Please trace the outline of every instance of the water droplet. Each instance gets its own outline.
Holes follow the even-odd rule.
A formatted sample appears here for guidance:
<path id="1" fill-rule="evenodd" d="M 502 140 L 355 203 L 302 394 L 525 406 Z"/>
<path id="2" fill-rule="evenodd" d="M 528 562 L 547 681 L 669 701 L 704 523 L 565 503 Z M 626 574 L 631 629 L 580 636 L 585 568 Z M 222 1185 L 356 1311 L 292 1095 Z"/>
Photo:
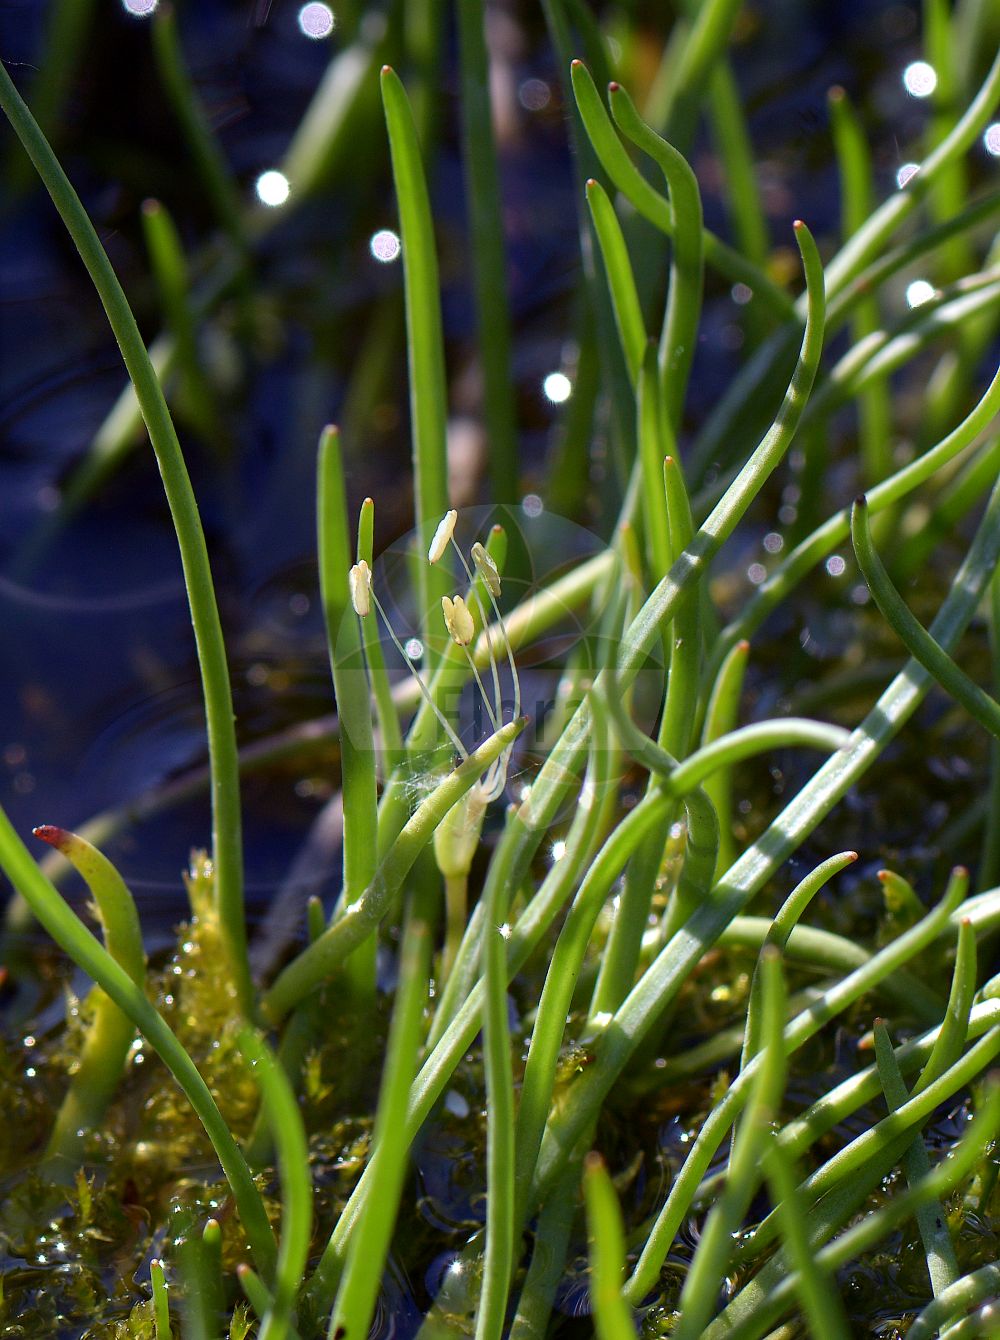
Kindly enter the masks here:
<path id="1" fill-rule="evenodd" d="M 936 294 L 934 286 L 924 279 L 919 279 L 911 282 L 906 288 L 906 302 L 911 309 L 928 302 L 934 298 Z"/>
<path id="2" fill-rule="evenodd" d="M 548 374 L 543 380 L 543 392 L 550 402 L 557 404 L 566 402 L 572 393 L 572 384 L 568 376 L 561 372 L 556 371 Z"/>
<path id="3" fill-rule="evenodd" d="M 302 34 L 316 41 L 327 37 L 332 33 L 335 26 L 335 17 L 331 8 L 326 4 L 313 0 L 313 2 L 304 4 L 298 13 L 298 24 Z"/>
<path id="4" fill-rule="evenodd" d="M 937 85 L 937 74 L 934 68 L 926 61 L 918 60 L 907 65 L 903 72 L 902 79 L 907 92 L 913 97 L 926 98 L 933 93 Z"/>
<path id="5" fill-rule="evenodd" d="M 826 560 L 825 567 L 826 571 L 830 576 L 837 577 L 841 576 L 844 572 L 846 568 L 846 563 L 843 557 L 839 555 L 832 555 Z"/>
<path id="6" fill-rule="evenodd" d="M 412 660 L 416 660 L 423 656 L 424 650 L 422 642 L 418 639 L 414 637 L 407 640 L 405 644 L 405 649 L 407 654 Z"/>
<path id="7" fill-rule="evenodd" d="M 286 176 L 278 170 L 270 169 L 260 174 L 256 181 L 255 188 L 258 199 L 265 205 L 269 207 L 279 207 L 287 201 L 290 193 L 290 184 Z"/>
<path id="8" fill-rule="evenodd" d="M 370 252 L 374 259 L 382 263 L 390 263 L 396 260 L 401 254 L 401 240 L 396 233 L 388 229 L 383 229 L 378 231 L 371 237 L 369 245 Z"/>
<path id="9" fill-rule="evenodd" d="M 138 18 L 142 18 L 149 17 L 157 8 L 159 0 L 122 0 L 122 6 L 127 13 Z"/>
<path id="10" fill-rule="evenodd" d="M 739 305 L 745 305 L 749 303 L 753 296 L 753 290 L 746 284 L 742 282 L 737 282 L 732 287 L 731 292 L 731 296 L 734 302 Z"/>
<path id="11" fill-rule="evenodd" d="M 783 537 L 776 532 L 770 532 L 764 537 L 763 546 L 768 553 L 775 554 L 782 550 L 784 543 Z"/>
<path id="12" fill-rule="evenodd" d="M 767 573 L 765 568 L 762 564 L 755 562 L 750 565 L 747 570 L 747 576 L 752 585 L 759 586 L 766 580 Z"/>
<path id="13" fill-rule="evenodd" d="M 983 136 L 983 143 L 987 153 L 996 157 L 1000 157 L 1000 122 L 995 122 L 988 126 Z"/>
<path id="14" fill-rule="evenodd" d="M 527 494 L 522 500 L 522 509 L 525 515 L 531 518 L 535 518 L 541 515 L 544 509 L 544 505 L 540 497 L 535 494 Z"/>
<path id="15" fill-rule="evenodd" d="M 899 189 L 903 189 L 907 184 L 919 171 L 920 165 L 912 162 L 901 165 L 896 174 L 896 181 Z"/>

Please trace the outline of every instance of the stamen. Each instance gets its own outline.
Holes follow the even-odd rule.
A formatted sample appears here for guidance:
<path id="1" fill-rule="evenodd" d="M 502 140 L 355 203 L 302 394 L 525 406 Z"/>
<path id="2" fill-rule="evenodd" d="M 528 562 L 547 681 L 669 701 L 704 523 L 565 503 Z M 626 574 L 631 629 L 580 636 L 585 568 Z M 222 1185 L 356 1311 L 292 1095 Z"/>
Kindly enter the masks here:
<path id="1" fill-rule="evenodd" d="M 370 613 L 371 605 L 371 590 L 372 574 L 366 561 L 362 560 L 350 568 L 349 575 L 349 586 L 352 605 L 359 617 L 365 617 Z"/>
<path id="2" fill-rule="evenodd" d="M 452 543 L 469 582 L 470 593 L 476 604 L 487 640 L 494 696 L 494 711 L 490 714 L 491 720 L 498 724 L 502 718 L 502 695 L 499 678 L 499 674 L 491 636 L 489 632 L 489 621 L 479 593 L 478 586 L 461 550 L 453 538 Z M 483 692 L 484 704 L 487 700 Z"/>
<path id="3" fill-rule="evenodd" d="M 471 555 L 477 571 L 482 577 L 492 598 L 499 598 L 501 591 L 501 584 L 499 572 L 495 562 L 481 543 L 475 542 L 471 549 Z"/>
<path id="4" fill-rule="evenodd" d="M 468 752 L 434 700 L 416 666 L 395 633 L 383 607 L 376 594 L 373 587 L 369 586 L 370 595 L 394 645 L 412 674 L 425 701 L 431 709 L 459 755 L 466 760 L 469 756 Z"/>
<path id="5" fill-rule="evenodd" d="M 455 643 L 467 648 L 475 633 L 475 623 L 462 595 L 456 595 L 453 600 L 446 596 L 442 597 L 442 607 L 446 628 Z"/>
<path id="6" fill-rule="evenodd" d="M 461 595 L 456 595 L 453 601 L 448 597 L 442 597 L 442 607 L 446 626 L 453 640 L 462 647 L 494 730 L 499 729 L 499 720 L 492 710 L 478 669 L 468 648 L 475 634 L 475 626 L 473 617 Z"/>
<path id="7" fill-rule="evenodd" d="M 452 509 L 447 512 L 437 528 L 431 542 L 428 552 L 428 563 L 435 564 L 442 558 L 450 541 L 452 541 L 457 520 L 457 510 Z"/>

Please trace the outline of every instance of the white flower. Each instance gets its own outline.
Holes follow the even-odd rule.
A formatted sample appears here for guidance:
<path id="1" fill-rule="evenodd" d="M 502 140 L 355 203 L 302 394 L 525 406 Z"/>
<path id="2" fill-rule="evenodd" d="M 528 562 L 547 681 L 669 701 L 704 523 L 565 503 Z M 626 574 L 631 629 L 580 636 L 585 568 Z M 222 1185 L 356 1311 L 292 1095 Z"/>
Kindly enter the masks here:
<path id="1" fill-rule="evenodd" d="M 495 562 L 481 543 L 477 542 L 472 545 L 471 555 L 478 573 L 482 576 L 491 596 L 495 599 L 499 598 L 501 591 L 501 585 L 499 572 Z"/>
<path id="2" fill-rule="evenodd" d="M 428 551 L 428 562 L 434 564 L 442 558 L 454 533 L 457 517 L 457 510 L 452 509 L 448 511 L 436 530 Z"/>
<path id="3" fill-rule="evenodd" d="M 356 613 L 362 617 L 366 616 L 370 613 L 371 605 L 371 589 L 372 575 L 366 560 L 362 560 L 350 568 L 349 577 L 349 585 L 351 602 Z"/>
<path id="4" fill-rule="evenodd" d="M 453 600 L 446 596 L 442 597 L 442 606 L 446 627 L 453 640 L 460 646 L 468 646 L 475 634 L 475 626 L 472 614 L 468 609 L 462 596 L 456 595 Z"/>

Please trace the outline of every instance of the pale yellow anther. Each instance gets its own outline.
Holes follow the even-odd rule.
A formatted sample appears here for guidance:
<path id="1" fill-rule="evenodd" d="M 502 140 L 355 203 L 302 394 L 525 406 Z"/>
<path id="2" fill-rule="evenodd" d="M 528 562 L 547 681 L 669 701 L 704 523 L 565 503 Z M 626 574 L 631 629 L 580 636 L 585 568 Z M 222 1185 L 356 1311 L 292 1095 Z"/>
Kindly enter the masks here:
<path id="1" fill-rule="evenodd" d="M 475 626 L 473 617 L 461 595 L 456 595 L 453 600 L 446 596 L 442 597 L 442 607 L 446 628 L 453 640 L 460 646 L 468 646 L 475 635 Z"/>
<path id="2" fill-rule="evenodd" d="M 356 613 L 362 617 L 366 616 L 370 613 L 371 605 L 371 589 L 372 575 L 366 560 L 361 560 L 350 569 L 349 576 L 349 586 L 351 602 Z"/>
<path id="3" fill-rule="evenodd" d="M 495 599 L 499 598 L 501 591 L 501 585 L 499 572 L 495 562 L 481 543 L 477 542 L 472 545 L 471 555 L 477 571 L 482 577 L 491 595 Z"/>
<path id="4" fill-rule="evenodd" d="M 448 511 L 436 530 L 428 551 L 428 562 L 434 564 L 442 558 L 453 535 L 457 520 L 457 510 L 452 509 Z"/>

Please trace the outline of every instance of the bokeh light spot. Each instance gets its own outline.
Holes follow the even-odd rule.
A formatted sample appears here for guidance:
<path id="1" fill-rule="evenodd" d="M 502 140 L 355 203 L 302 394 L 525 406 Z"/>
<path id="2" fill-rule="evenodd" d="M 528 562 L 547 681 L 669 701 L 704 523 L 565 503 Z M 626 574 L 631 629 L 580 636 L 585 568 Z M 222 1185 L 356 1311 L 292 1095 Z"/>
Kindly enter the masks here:
<path id="1" fill-rule="evenodd" d="M 320 40 L 326 38 L 333 32 L 335 25 L 335 17 L 333 11 L 328 5 L 317 0 L 312 0 L 302 6 L 298 14 L 298 25 L 303 35 L 315 40 Z"/>
<path id="2" fill-rule="evenodd" d="M 911 282 L 906 288 L 906 302 L 911 309 L 923 304 L 934 298 L 936 293 L 934 286 L 924 279 L 918 279 Z"/>
<path id="3" fill-rule="evenodd" d="M 279 207 L 287 201 L 290 193 L 290 184 L 286 176 L 278 170 L 271 169 L 264 172 L 257 178 L 255 189 L 258 199 L 265 205 L 269 207 Z"/>
<path id="4" fill-rule="evenodd" d="M 558 404 L 568 400 L 572 392 L 572 384 L 568 376 L 561 372 L 552 372 L 545 377 L 543 383 L 543 390 L 545 395 L 550 402 Z"/>
<path id="5" fill-rule="evenodd" d="M 905 89 L 910 95 L 919 98 L 929 97 L 934 91 L 938 83 L 936 71 L 928 62 L 918 60 L 907 65 L 902 76 Z"/>
<path id="6" fill-rule="evenodd" d="M 401 254 L 401 242 L 399 236 L 391 230 L 384 229 L 375 233 L 370 240 L 369 247 L 372 257 L 382 263 L 390 263 L 396 260 Z"/>

